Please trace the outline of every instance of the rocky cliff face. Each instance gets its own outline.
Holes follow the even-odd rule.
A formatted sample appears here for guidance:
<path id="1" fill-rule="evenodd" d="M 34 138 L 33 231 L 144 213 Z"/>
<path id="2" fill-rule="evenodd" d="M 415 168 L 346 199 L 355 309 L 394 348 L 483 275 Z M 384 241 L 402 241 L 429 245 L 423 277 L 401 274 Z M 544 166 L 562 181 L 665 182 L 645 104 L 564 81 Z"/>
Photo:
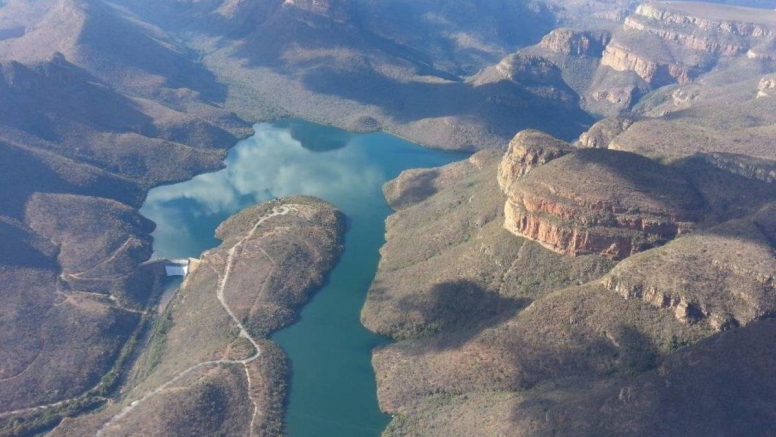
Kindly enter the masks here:
<path id="1" fill-rule="evenodd" d="M 533 168 L 540 166 L 569 153 L 573 150 L 569 144 L 540 131 L 526 130 L 517 134 L 509 144 L 507 153 L 502 160 L 498 170 L 498 178 L 499 186 L 505 191 L 510 190 L 512 184 L 525 175 Z"/>
<path id="2" fill-rule="evenodd" d="M 609 32 L 601 31 L 580 31 L 569 29 L 556 29 L 544 37 L 540 43 L 540 47 L 559 54 L 582 56 L 600 57 L 611 36 Z"/>
<path id="3" fill-rule="evenodd" d="M 557 30 L 546 36 L 542 42 L 529 50 L 551 59 L 562 68 L 564 77 L 582 97 L 581 106 L 590 112 L 609 116 L 618 115 L 633 108 L 645 94 L 667 85 L 697 83 L 698 79 L 714 73 L 730 70 L 740 81 L 773 70 L 776 59 L 776 11 L 688 2 L 650 2 L 642 5 L 629 13 L 620 26 L 605 34 L 582 31 Z M 599 42 L 604 46 L 602 50 L 593 49 Z"/>
<path id="4" fill-rule="evenodd" d="M 724 153 L 711 153 L 707 154 L 699 154 L 696 159 L 701 159 L 709 163 L 715 167 L 730 173 L 741 176 L 748 179 L 765 182 L 769 184 L 776 184 L 776 161 L 757 158 L 743 155 Z"/>
<path id="5" fill-rule="evenodd" d="M 678 236 L 690 232 L 701 217 L 704 202 L 686 179 L 672 170 L 639 155 L 599 149 L 584 149 L 571 153 L 553 141 L 548 141 L 546 150 L 537 141 L 526 153 L 526 147 L 512 146 L 503 159 L 499 174 L 499 182 L 508 199 L 505 206 L 505 227 L 514 234 L 536 241 L 556 252 L 572 255 L 595 253 L 618 259 L 664 243 Z M 546 163 L 538 168 L 534 166 L 542 162 Z M 515 142 L 520 143 L 519 135 Z"/>
<path id="6" fill-rule="evenodd" d="M 770 42 L 776 30 L 776 13 L 769 11 L 755 11 L 743 8 L 729 7 L 704 8 L 694 4 L 686 5 L 666 2 L 641 4 L 633 14 L 626 18 L 621 31 L 615 36 L 604 52 L 602 64 L 619 71 L 633 71 L 648 83 L 687 82 L 705 71 L 720 58 L 736 56 L 747 54 L 750 59 L 766 59 L 774 54 Z"/>
<path id="7" fill-rule="evenodd" d="M 748 218 L 729 222 L 699 234 L 678 239 L 662 247 L 633 257 L 619 264 L 604 280 L 605 287 L 618 293 L 627 299 L 640 299 L 658 307 L 673 310 L 677 319 L 684 323 L 707 322 L 713 329 L 721 330 L 744 325 L 772 314 L 776 311 L 773 298 L 776 294 L 774 286 L 774 275 L 776 263 L 769 240 L 776 229 L 774 217 L 774 207 L 770 206 Z"/>
<path id="8" fill-rule="evenodd" d="M 611 117 L 600 121 L 595 124 L 586 132 L 581 135 L 576 145 L 583 148 L 608 148 L 612 140 L 625 131 L 635 122 L 632 118 L 626 117 Z"/>
<path id="9" fill-rule="evenodd" d="M 769 75 L 762 78 L 758 85 L 758 92 L 757 97 L 766 97 L 773 96 L 776 91 L 773 90 L 776 89 L 776 75 Z"/>
<path id="10" fill-rule="evenodd" d="M 601 65 L 610 67 L 618 71 L 632 71 L 648 83 L 657 85 L 673 81 L 680 83 L 685 83 L 697 75 L 691 68 L 685 65 L 665 63 L 653 59 L 646 55 L 642 55 L 634 52 L 632 48 L 624 44 L 617 42 L 613 42 L 606 47 L 602 58 Z"/>
<path id="11" fill-rule="evenodd" d="M 389 199 L 407 199 L 389 219 L 380 267 L 361 317 L 367 327 L 399 340 L 374 352 L 373 359 L 381 408 L 395 417 L 383 435 L 396 437 L 417 434 L 435 437 L 483 435 L 682 436 L 773 435 L 774 323 L 769 318 L 774 308 L 772 239 L 774 235 L 773 210 L 677 238 L 663 246 L 639 253 L 617 264 L 596 254 L 568 257 L 542 249 L 538 244 L 510 235 L 502 228 L 501 197 L 495 184 L 497 160 L 480 168 L 468 162 L 408 173 L 388 186 Z M 585 245 L 622 232 L 623 228 L 592 229 L 584 224 L 604 202 L 637 205 L 622 214 L 655 217 L 658 206 L 675 217 L 695 208 L 670 199 L 693 197 L 680 171 L 704 194 L 719 191 L 720 176 L 705 168 L 697 170 L 710 180 L 694 179 L 687 168 L 666 167 L 637 156 L 598 149 L 572 150 L 561 142 L 534 132 L 525 132 L 509 146 L 514 158 L 501 168 L 500 185 L 538 195 L 553 210 L 531 216 L 544 225 L 590 236 Z M 736 204 L 755 190 L 734 187 Z M 667 424 L 666 417 L 682 417 L 693 423 Z M 638 173 L 645 166 L 658 175 L 651 180 Z M 565 202 L 560 194 L 572 192 L 573 202 Z M 520 176 L 504 180 L 509 170 Z M 563 214 L 576 207 L 571 218 Z M 553 157 L 558 149 L 568 153 Z M 630 190 L 632 198 L 620 198 Z"/>
<path id="12" fill-rule="evenodd" d="M 562 80 L 560 70 L 552 63 L 542 58 L 534 56 L 512 55 L 503 59 L 500 63 L 496 65 L 495 70 L 503 77 L 515 82 L 523 82 L 552 83 Z"/>
<path id="13" fill-rule="evenodd" d="M 626 85 L 622 87 L 612 88 L 607 86 L 602 90 L 592 90 L 588 96 L 588 101 L 600 105 L 603 109 L 594 109 L 594 112 L 602 113 L 611 115 L 611 113 L 619 113 L 632 107 L 643 93 L 635 85 Z"/>
<path id="14" fill-rule="evenodd" d="M 667 41 L 673 41 L 682 46 L 695 50 L 721 55 L 737 55 L 746 51 L 746 41 L 740 37 L 761 37 L 770 36 L 770 31 L 752 31 L 748 28 L 752 24 L 740 22 L 720 22 L 682 15 L 649 4 L 640 6 L 635 12 L 625 20 L 623 28 L 627 30 L 643 31 L 654 34 Z"/>
<path id="15" fill-rule="evenodd" d="M 664 3 L 651 3 L 640 5 L 636 11 L 636 15 L 660 21 L 667 24 L 690 25 L 702 30 L 711 31 L 720 31 L 738 36 L 751 37 L 766 37 L 774 35 L 774 23 L 768 20 L 774 15 L 768 11 L 748 11 L 749 17 L 740 17 L 736 12 L 744 13 L 744 9 L 733 7 L 709 9 L 697 4 L 688 6 L 678 5 L 671 2 Z"/>

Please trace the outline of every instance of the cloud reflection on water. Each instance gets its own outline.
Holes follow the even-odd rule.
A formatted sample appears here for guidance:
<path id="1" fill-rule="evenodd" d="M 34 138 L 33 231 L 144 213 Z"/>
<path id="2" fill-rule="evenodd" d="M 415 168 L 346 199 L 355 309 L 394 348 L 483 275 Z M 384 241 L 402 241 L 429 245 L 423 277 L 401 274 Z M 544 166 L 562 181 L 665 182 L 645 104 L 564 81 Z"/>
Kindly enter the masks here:
<path id="1" fill-rule="evenodd" d="M 158 224 L 154 233 L 156 256 L 198 256 L 201 251 L 217 244 L 212 235 L 215 226 L 229 216 L 248 206 L 277 197 L 306 194 L 323 198 L 347 211 L 360 202 L 369 202 L 385 181 L 384 171 L 366 152 L 364 142 L 349 140 L 343 148 L 324 152 L 309 150 L 292 137 L 288 128 L 266 124 L 255 125 L 255 135 L 237 144 L 230 152 L 226 160 L 227 167 L 221 171 L 200 175 L 186 182 L 156 188 L 150 192 L 142 210 L 144 215 Z"/>

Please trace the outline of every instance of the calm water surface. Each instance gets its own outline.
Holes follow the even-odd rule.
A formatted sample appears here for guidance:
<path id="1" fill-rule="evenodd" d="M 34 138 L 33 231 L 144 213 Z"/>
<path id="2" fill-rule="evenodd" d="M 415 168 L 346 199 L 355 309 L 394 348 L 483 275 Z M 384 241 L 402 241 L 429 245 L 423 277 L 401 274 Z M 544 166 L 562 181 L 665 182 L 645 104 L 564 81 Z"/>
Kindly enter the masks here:
<path id="1" fill-rule="evenodd" d="M 355 134 L 325 126 L 295 120 L 255 125 L 256 135 L 240 142 L 229 152 L 224 170 L 198 176 L 189 181 L 153 189 L 140 212 L 156 223 L 154 250 L 158 257 L 198 257 L 202 252 L 219 244 L 212 234 L 219 223 L 245 207 L 277 197 L 301 194 L 317 196 L 334 204 L 348 216 L 349 224 L 343 256 L 324 287 L 302 311 L 300 321 L 272 336 L 291 357 L 293 374 L 286 424 L 289 437 L 377 437 L 391 419 L 378 410 L 374 376 L 371 364 L 371 349 L 386 342 L 361 326 L 359 317 L 366 293 L 374 277 L 379 257 L 379 249 L 384 242 L 384 220 L 391 212 L 382 195 L 381 186 L 407 168 L 440 166 L 466 157 L 462 154 L 426 149 L 385 133 Z"/>

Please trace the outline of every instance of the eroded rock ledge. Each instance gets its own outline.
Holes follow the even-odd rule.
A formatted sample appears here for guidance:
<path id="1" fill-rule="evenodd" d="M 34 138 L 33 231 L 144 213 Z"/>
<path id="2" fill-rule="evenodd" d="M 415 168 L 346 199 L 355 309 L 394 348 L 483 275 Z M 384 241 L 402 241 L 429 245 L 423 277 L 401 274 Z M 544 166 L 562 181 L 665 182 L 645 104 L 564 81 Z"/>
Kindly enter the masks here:
<path id="1" fill-rule="evenodd" d="M 605 47 L 611 39 L 610 33 L 605 31 L 582 31 L 571 29 L 555 29 L 543 38 L 539 46 L 556 53 L 570 55 L 583 56 L 600 57 Z"/>
<path id="2" fill-rule="evenodd" d="M 553 137 L 546 133 L 534 130 L 526 130 L 517 134 L 510 143 L 506 154 L 499 165 L 498 176 L 498 181 L 503 190 L 509 190 L 513 183 L 526 174 L 532 169 L 569 153 L 574 150 L 569 144 Z"/>
<path id="3" fill-rule="evenodd" d="M 583 218 L 596 214 L 595 205 L 613 201 L 618 193 L 641 188 L 633 196 L 638 200 L 649 195 L 657 199 L 623 214 L 696 212 L 681 195 L 675 203 L 670 194 L 684 194 L 686 176 L 701 193 L 712 211 L 729 202 L 719 186 L 733 186 L 736 193 L 754 193 L 750 179 L 731 174 L 726 179 L 715 166 L 661 165 L 636 155 L 597 150 L 576 150 L 551 137 L 530 131 L 522 133 L 510 146 L 509 160 L 480 152 L 471 159 L 439 168 L 407 172 L 386 186 L 386 195 L 398 212 L 389 218 L 380 266 L 361 317 L 366 327 L 400 340 L 373 352 L 380 407 L 394 417 L 384 436 L 551 435 L 657 435 L 671 414 L 680 414 L 692 422 L 673 435 L 715 436 L 707 422 L 718 420 L 728 429 L 752 427 L 758 435 L 769 435 L 773 425 L 770 406 L 773 383 L 772 320 L 764 320 L 773 314 L 774 218 L 772 207 L 735 211 L 737 219 L 719 218 L 721 225 L 706 227 L 710 213 L 695 232 L 624 260 L 609 272 L 615 262 L 595 254 L 571 257 L 543 249 L 539 245 L 508 233 L 504 228 L 503 197 L 495 181 L 500 164 L 502 185 L 526 190 L 526 181 L 543 181 L 557 205 L 575 207 Z M 619 156 L 658 173 L 654 181 L 618 160 Z M 538 217 L 587 230 L 571 218 L 546 214 Z M 554 199 L 561 189 L 574 192 L 574 202 Z M 593 157 L 573 168 L 563 161 L 579 161 L 590 152 Z M 709 403 L 692 402 L 710 392 Z M 632 186 L 632 181 L 643 181 L 648 187 Z M 722 333 L 715 332 L 738 325 L 742 327 Z M 747 181 L 747 185 L 735 185 L 735 178 Z M 719 383 L 720 369 L 727 376 Z M 552 178 L 541 175 L 553 169 Z M 680 189 L 665 188 L 680 183 Z"/>
<path id="4" fill-rule="evenodd" d="M 622 262 L 603 280 L 604 286 L 628 299 L 641 299 L 659 308 L 672 309 L 677 319 L 684 323 L 706 322 L 716 331 L 744 325 L 756 320 L 776 314 L 774 279 L 776 264 L 770 240 L 776 229 L 776 207 L 771 205 L 746 218 L 732 221 L 697 234 L 678 239 L 662 247 L 637 255 Z"/>
<path id="5" fill-rule="evenodd" d="M 660 245 L 678 236 L 692 231 L 702 216 L 705 201 L 682 175 L 654 161 L 636 154 L 599 149 L 583 149 L 574 151 L 570 146 L 550 137 L 533 133 L 522 133 L 516 136 L 502 162 L 499 175 L 500 186 L 508 198 L 505 207 L 505 227 L 514 234 L 536 241 L 554 251 L 570 255 L 597 253 L 616 259 L 621 259 L 651 247 Z"/>
<path id="6" fill-rule="evenodd" d="M 690 2 L 651 2 L 640 5 L 624 22 L 622 28 L 615 32 L 603 51 L 601 65 L 619 72 L 633 72 L 646 83 L 654 87 L 675 83 L 685 84 L 713 69 L 715 65 L 737 58 L 745 58 L 768 61 L 775 57 L 776 12 L 729 6 L 710 7 Z"/>

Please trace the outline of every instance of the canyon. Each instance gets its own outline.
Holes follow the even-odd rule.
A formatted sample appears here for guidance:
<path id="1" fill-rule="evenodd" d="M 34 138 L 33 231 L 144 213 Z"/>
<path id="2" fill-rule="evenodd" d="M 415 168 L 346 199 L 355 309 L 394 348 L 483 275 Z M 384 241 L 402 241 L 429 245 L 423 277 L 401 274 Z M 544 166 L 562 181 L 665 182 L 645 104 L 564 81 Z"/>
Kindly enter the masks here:
<path id="1" fill-rule="evenodd" d="M 374 352 L 380 406 L 395 416 L 386 435 L 465 435 L 480 434 L 593 436 L 618 434 L 725 436 L 742 429 L 762 437 L 773 431 L 772 397 L 752 387 L 760 385 L 773 387 L 776 379 L 764 368 L 776 358 L 768 342 L 773 341 L 775 192 L 773 184 L 713 165 L 714 160 L 695 155 L 690 161 L 665 165 L 623 152 L 573 146 L 534 130 L 518 133 L 504 156 L 484 151 L 463 162 L 440 168 L 406 172 L 384 188 L 396 212 L 388 221 L 382 261 L 361 316 L 366 326 L 398 341 Z M 753 196 L 729 209 L 721 185 Z M 681 425 L 665 423 L 664 417 L 682 417 Z M 691 401 L 703 397 L 703 407 Z"/>
<path id="2" fill-rule="evenodd" d="M 386 131 L 426 146 L 474 153 L 450 165 L 391 173 L 415 165 L 441 165 L 412 153 L 384 174 L 396 178 L 382 187 L 394 214 L 386 220 L 386 242 L 360 321 L 375 332 L 397 341 L 374 350 L 373 361 L 381 410 L 393 416 L 385 435 L 774 435 L 774 181 L 776 180 L 776 4 L 772 1 L 0 0 L 0 435 L 281 435 L 285 419 L 290 364 L 283 350 L 267 337 L 295 320 L 298 309 L 322 285 L 342 249 L 346 220 L 333 206 L 304 196 L 251 207 L 220 227 L 221 246 L 204 254 L 168 310 L 159 315 L 160 273 L 150 263 L 154 223 L 138 213 L 151 189 L 223 168 L 227 149 L 254 132 L 254 122 L 297 117 L 358 132 Z M 350 133 L 325 138 L 289 127 L 290 138 L 338 152 Z M 256 292 L 255 276 L 263 272 L 270 292 Z M 373 189 L 376 178 L 341 183 Z M 294 204 L 253 228 L 272 208 Z M 302 267 L 275 271 L 276 262 Z M 253 203 L 271 199 L 269 192 L 253 197 Z"/>

